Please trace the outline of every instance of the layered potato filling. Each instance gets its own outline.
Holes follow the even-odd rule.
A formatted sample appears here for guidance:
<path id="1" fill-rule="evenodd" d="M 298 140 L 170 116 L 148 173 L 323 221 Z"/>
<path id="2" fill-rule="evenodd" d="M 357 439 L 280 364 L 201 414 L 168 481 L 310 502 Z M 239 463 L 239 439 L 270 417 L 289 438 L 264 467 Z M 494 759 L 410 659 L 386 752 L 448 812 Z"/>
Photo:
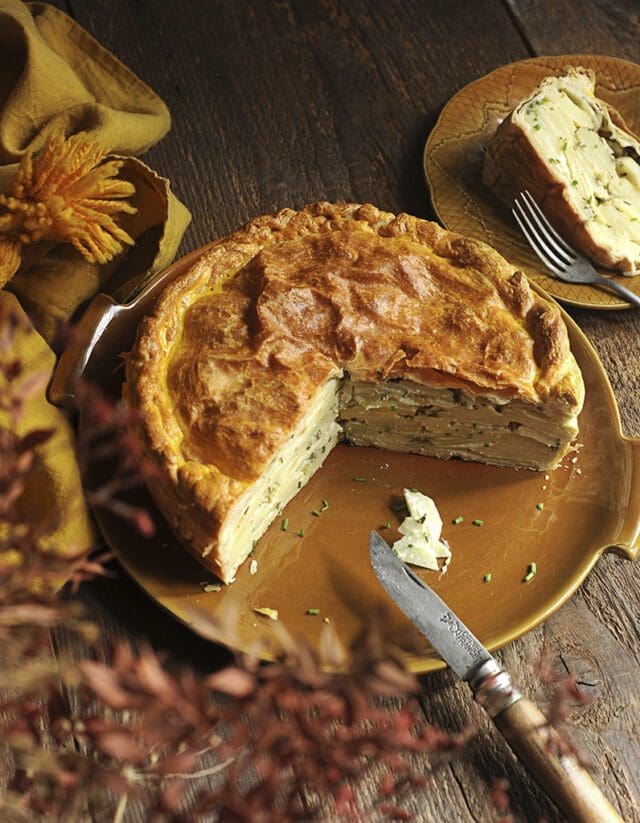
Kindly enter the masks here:
<path id="1" fill-rule="evenodd" d="M 264 472 L 246 491 L 235 504 L 220 533 L 219 542 L 225 557 L 225 566 L 220 572 L 225 582 L 231 582 L 237 569 L 250 553 L 260 537 L 289 502 L 317 471 L 338 441 L 342 429 L 338 422 L 339 380 L 333 379 L 326 382 L 317 393 L 308 412 L 274 456 Z"/>
<path id="2" fill-rule="evenodd" d="M 376 446 L 394 451 L 409 452 L 444 458 L 456 457 L 501 466 L 513 466 L 541 470 L 551 468 L 558 463 L 559 454 L 578 433 L 577 419 L 552 419 L 545 415 L 543 408 L 515 400 L 508 401 L 502 398 L 473 396 L 462 389 L 447 389 L 431 387 L 402 379 L 377 383 L 347 380 L 344 385 L 341 412 L 345 440 L 358 445 Z"/>
<path id="3" fill-rule="evenodd" d="M 222 576 L 228 583 L 270 524 L 320 467 L 339 439 L 352 444 L 420 454 L 446 459 L 453 457 L 495 465 L 543 470 L 553 468 L 578 432 L 577 418 L 553 419 L 545 414 L 543 407 L 503 398 L 474 396 L 462 389 L 431 387 L 406 379 L 396 379 L 374 382 L 352 379 L 348 375 L 341 379 L 328 380 L 318 392 L 308 413 L 274 456 L 263 474 L 239 499 L 220 534 L 221 553 L 228 559 Z"/>

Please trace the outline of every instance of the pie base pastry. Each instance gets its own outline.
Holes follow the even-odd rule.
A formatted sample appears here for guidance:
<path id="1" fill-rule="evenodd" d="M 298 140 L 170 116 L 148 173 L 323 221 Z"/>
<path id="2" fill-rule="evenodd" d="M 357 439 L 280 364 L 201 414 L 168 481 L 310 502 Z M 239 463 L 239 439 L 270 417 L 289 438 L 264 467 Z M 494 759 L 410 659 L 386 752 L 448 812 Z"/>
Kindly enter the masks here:
<path id="1" fill-rule="evenodd" d="M 316 471 L 338 440 L 446 458 L 455 457 L 499 465 L 544 470 L 555 468 L 577 435 L 577 416 L 583 403 L 583 382 L 558 308 L 531 290 L 525 277 L 487 246 L 406 214 L 394 216 L 370 205 L 320 203 L 261 217 L 215 244 L 187 272 L 165 290 L 150 316 L 142 322 L 134 349 L 127 358 L 125 400 L 140 413 L 138 427 L 147 451 L 159 468 L 149 487 L 158 505 L 187 548 L 225 582 L 229 582 L 269 524 Z"/>

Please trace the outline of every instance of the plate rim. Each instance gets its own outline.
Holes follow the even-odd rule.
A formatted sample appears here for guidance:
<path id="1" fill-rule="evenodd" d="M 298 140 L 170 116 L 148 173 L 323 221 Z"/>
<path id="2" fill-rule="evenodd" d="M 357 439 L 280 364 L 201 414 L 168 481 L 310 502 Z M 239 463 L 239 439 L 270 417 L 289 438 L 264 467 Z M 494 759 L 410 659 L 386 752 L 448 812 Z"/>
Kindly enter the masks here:
<path id="1" fill-rule="evenodd" d="M 565 61 L 576 62 L 584 59 L 591 60 L 598 59 L 626 65 L 638 73 L 640 80 L 640 63 L 610 55 L 581 52 L 576 54 L 544 55 L 526 58 L 501 65 L 464 85 L 446 101 L 428 135 L 423 148 L 422 157 L 422 168 L 425 181 L 427 186 L 430 204 L 437 219 L 444 227 L 452 231 L 457 231 L 448 227 L 438 208 L 434 198 L 434 187 L 431 181 L 428 168 L 429 162 L 428 156 L 432 146 L 432 142 L 435 137 L 449 106 L 462 95 L 468 93 L 471 88 L 485 81 L 500 72 L 527 64 L 540 64 L 546 61 Z M 574 307 L 599 311 L 621 311 L 634 308 L 632 304 L 622 300 L 607 304 L 597 303 L 588 303 L 574 298 L 560 297 L 535 284 L 541 290 L 544 296 Z M 535 282 L 527 277 L 530 284 Z"/>

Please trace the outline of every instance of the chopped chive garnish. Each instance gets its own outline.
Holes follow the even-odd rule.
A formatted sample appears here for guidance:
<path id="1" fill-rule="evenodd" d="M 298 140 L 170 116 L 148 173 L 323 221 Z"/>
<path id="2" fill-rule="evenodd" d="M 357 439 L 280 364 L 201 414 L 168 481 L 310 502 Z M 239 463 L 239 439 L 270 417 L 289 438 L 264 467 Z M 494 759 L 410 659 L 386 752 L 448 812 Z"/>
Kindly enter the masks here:
<path id="1" fill-rule="evenodd" d="M 298 530 L 297 535 L 300 537 L 304 537 L 305 534 L 304 529 L 303 530 L 302 528 Z"/>
<path id="2" fill-rule="evenodd" d="M 321 516 L 321 512 L 318 510 L 312 510 L 311 514 L 316 517 L 320 517 Z"/>
<path id="3" fill-rule="evenodd" d="M 288 529 L 288 525 L 289 523 L 288 518 L 284 518 L 282 521 L 281 526 L 281 530 L 283 531 L 287 531 Z"/>
<path id="4" fill-rule="evenodd" d="M 541 126 L 540 123 L 535 123 L 533 127 L 535 131 L 540 130 Z"/>
<path id="5" fill-rule="evenodd" d="M 302 480 L 299 480 L 297 483 L 297 487 L 299 490 L 302 486 Z"/>
<path id="6" fill-rule="evenodd" d="M 352 479 L 356 482 L 362 483 L 366 483 L 367 482 L 367 478 L 359 476 L 357 476 Z"/>
<path id="7" fill-rule="evenodd" d="M 492 578 L 492 574 L 490 573 L 486 573 L 483 578 L 483 582 L 488 583 L 490 583 Z"/>
<path id="8" fill-rule="evenodd" d="M 472 525 L 477 526 L 482 526 L 484 525 L 484 521 L 481 519 L 477 518 L 472 521 Z"/>
<path id="9" fill-rule="evenodd" d="M 317 608 L 308 608 L 305 613 L 312 616 L 319 615 L 321 611 Z"/>
<path id="10" fill-rule="evenodd" d="M 388 521 L 384 523 L 382 527 L 383 529 L 387 529 L 387 530 L 391 528 L 391 524 Z"/>
<path id="11" fill-rule="evenodd" d="M 413 487 L 409 489 L 411 490 L 410 491 L 414 493 L 419 493 L 418 489 L 414 487 Z"/>
<path id="12" fill-rule="evenodd" d="M 463 516 L 456 516 L 452 521 L 453 524 L 457 525 L 463 522 L 464 518 Z"/>
<path id="13" fill-rule="evenodd" d="M 578 181 L 577 179 L 573 179 L 572 181 L 571 179 L 571 185 L 574 187 L 578 185 Z"/>
<path id="14" fill-rule="evenodd" d="M 527 583 L 535 577 L 537 571 L 537 567 L 535 562 L 528 563 L 527 572 L 523 579 L 523 583 Z"/>
<path id="15" fill-rule="evenodd" d="M 329 504 L 327 499 L 323 499 L 322 502 L 322 506 L 321 511 L 324 511 L 328 509 L 329 508 Z"/>
<path id="16" fill-rule="evenodd" d="M 536 505 L 536 509 L 541 511 L 542 510 L 544 509 L 544 503 L 540 502 L 539 501 Z"/>

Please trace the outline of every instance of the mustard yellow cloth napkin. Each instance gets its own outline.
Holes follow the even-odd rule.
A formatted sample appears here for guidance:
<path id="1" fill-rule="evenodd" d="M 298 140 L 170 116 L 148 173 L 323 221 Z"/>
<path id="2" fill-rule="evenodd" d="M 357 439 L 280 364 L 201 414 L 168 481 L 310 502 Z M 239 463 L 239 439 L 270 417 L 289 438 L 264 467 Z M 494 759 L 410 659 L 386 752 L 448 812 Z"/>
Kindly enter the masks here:
<path id="1" fill-rule="evenodd" d="M 163 101 L 122 63 L 64 13 L 43 3 L 24 4 L 18 0 L 0 0 L 0 192 L 7 195 L 24 153 L 41 151 L 53 136 L 82 133 L 124 162 L 119 175 L 135 185 L 135 194 L 130 201 L 136 213 L 118 215 L 118 222 L 136 243 L 106 265 L 89 262 L 70 245 L 57 245 L 38 255 L 24 255 L 21 266 L 0 295 L 0 323 L 8 310 L 18 310 L 15 297 L 38 331 L 23 335 L 19 352 L 27 371 L 52 370 L 55 358 L 44 341 L 52 342 L 59 325 L 98 291 L 110 291 L 134 276 L 150 277 L 172 261 L 191 215 L 174 196 L 167 181 L 132 156 L 143 152 L 163 137 L 170 127 L 170 115 Z M 33 503 L 44 500 L 60 509 L 62 518 L 57 541 L 75 552 L 79 545 L 89 547 L 89 527 L 73 453 L 72 438 L 58 411 L 46 403 L 43 393 L 29 405 L 22 429 L 54 427 L 57 435 L 38 453 L 39 463 L 31 496 Z"/>
<path id="2" fill-rule="evenodd" d="M 40 523 L 51 516 L 52 511 L 57 513 L 57 524 L 54 531 L 43 538 L 43 547 L 73 556 L 80 554 L 92 545 L 92 530 L 81 490 L 81 481 L 73 449 L 73 435 L 63 413 L 47 402 L 43 389 L 27 398 L 24 409 L 16 426 L 6 410 L 0 410 L 0 426 L 13 430 L 20 438 L 35 430 L 53 429 L 53 435 L 37 449 L 36 458 L 28 479 L 27 488 L 15 504 L 22 519 Z M 33 328 L 24 314 L 15 296 L 3 290 L 0 294 L 0 328 L 11 322 L 11 314 L 18 320 L 8 357 L 20 359 L 28 368 L 15 383 L 19 385 L 22 381 L 39 375 L 48 376 L 54 367 L 55 356 L 44 340 Z"/>

